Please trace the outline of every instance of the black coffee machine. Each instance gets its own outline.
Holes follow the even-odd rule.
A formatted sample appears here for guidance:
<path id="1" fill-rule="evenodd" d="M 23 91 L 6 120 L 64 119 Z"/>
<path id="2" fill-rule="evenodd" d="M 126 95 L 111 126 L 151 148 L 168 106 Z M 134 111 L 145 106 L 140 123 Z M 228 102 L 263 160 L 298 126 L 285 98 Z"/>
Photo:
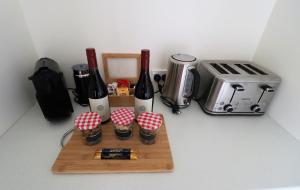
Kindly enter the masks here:
<path id="1" fill-rule="evenodd" d="M 47 58 L 41 58 L 36 62 L 34 74 L 28 78 L 33 81 L 34 86 L 36 90 L 36 97 L 39 104 L 44 115 L 47 120 L 53 120 L 62 119 L 68 117 L 73 113 L 73 109 L 71 101 L 65 83 L 64 79 L 63 74 L 60 70 L 58 64 L 54 60 Z"/>

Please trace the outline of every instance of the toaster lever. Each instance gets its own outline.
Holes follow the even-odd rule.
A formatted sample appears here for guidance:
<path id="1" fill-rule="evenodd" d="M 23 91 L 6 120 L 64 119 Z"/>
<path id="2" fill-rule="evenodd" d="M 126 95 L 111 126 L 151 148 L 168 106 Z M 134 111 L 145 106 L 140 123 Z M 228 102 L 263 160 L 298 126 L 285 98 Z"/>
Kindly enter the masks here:
<path id="1" fill-rule="evenodd" d="M 262 85 L 261 87 L 264 91 L 269 92 L 274 92 L 275 91 L 274 88 L 268 85 Z"/>
<path id="2" fill-rule="evenodd" d="M 230 102 L 231 103 L 236 92 L 239 91 L 244 91 L 245 90 L 243 86 L 239 84 L 232 84 L 232 88 L 234 88 L 234 91 L 231 97 Z"/>
<path id="3" fill-rule="evenodd" d="M 265 85 L 260 86 L 260 87 L 263 91 L 260 97 L 259 98 L 258 102 L 256 103 L 259 103 L 263 96 L 265 92 L 274 92 L 275 91 L 273 87 L 270 86 L 265 84 Z"/>
<path id="4" fill-rule="evenodd" d="M 235 91 L 244 91 L 245 90 L 243 86 L 238 84 L 233 84 L 232 87 L 233 87 Z"/>

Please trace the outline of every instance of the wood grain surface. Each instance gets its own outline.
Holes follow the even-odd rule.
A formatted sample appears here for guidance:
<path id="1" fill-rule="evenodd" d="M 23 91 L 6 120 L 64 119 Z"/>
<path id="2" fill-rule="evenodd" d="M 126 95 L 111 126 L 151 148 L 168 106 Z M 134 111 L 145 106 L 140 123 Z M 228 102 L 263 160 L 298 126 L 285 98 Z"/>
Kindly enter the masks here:
<path id="1" fill-rule="evenodd" d="M 74 132 L 70 140 L 61 151 L 56 160 L 52 168 L 53 173 L 121 173 L 154 172 L 172 172 L 174 167 L 165 125 L 163 124 L 159 132 L 156 143 L 152 145 L 145 145 L 140 141 L 136 122 L 133 131 L 133 136 L 127 140 L 118 140 L 115 135 L 112 123 L 110 122 L 102 126 L 102 141 L 97 145 L 91 146 L 85 145 L 80 132 L 77 128 Z M 138 155 L 138 160 L 95 160 L 94 155 L 95 151 L 100 148 L 131 148 L 137 151 Z"/>
<path id="2" fill-rule="evenodd" d="M 110 107 L 134 107 L 135 102 L 133 101 L 135 101 L 135 97 L 133 95 L 125 96 L 110 95 L 108 96 L 109 102 Z"/>
<path id="3" fill-rule="evenodd" d="M 141 67 L 140 58 L 140 54 L 138 53 L 102 53 L 103 66 L 105 77 L 105 79 L 106 83 L 110 83 L 115 82 L 119 79 L 126 79 L 130 81 L 132 83 L 136 83 L 138 80 Z M 108 67 L 109 67 L 108 59 L 121 59 L 119 58 L 126 59 L 136 59 L 136 66 L 137 72 L 135 77 L 128 78 L 128 77 L 115 78 L 110 75 Z M 122 65 L 119 66 L 122 67 Z"/>

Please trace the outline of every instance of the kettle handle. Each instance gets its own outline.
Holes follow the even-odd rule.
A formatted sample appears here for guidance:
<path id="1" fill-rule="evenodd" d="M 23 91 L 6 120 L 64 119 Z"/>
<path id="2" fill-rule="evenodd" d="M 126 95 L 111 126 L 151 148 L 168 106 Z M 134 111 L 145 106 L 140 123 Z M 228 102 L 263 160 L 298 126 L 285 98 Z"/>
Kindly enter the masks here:
<path id="1" fill-rule="evenodd" d="M 197 70 L 196 68 L 192 68 L 191 70 L 190 68 L 190 71 L 193 75 L 194 76 L 193 87 L 193 91 L 191 97 L 195 99 L 200 85 L 200 75 Z"/>

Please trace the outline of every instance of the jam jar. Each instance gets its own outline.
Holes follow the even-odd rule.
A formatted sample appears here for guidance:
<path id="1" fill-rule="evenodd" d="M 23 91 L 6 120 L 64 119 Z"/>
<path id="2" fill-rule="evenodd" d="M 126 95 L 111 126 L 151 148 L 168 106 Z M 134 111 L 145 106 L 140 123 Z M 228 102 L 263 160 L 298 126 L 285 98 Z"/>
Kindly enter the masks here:
<path id="1" fill-rule="evenodd" d="M 116 110 L 111 113 L 111 118 L 112 122 L 114 125 L 115 133 L 118 139 L 123 140 L 129 139 L 132 135 L 132 133 L 134 122 L 134 116 L 135 116 L 133 111 L 129 109 L 123 108 L 119 108 L 121 109 Z"/>
<path id="2" fill-rule="evenodd" d="M 162 116 L 160 114 L 151 112 L 144 112 L 140 114 L 137 119 L 139 127 L 139 132 L 140 140 L 145 144 L 154 144 L 156 141 L 159 130 L 163 122 Z"/>
<path id="3" fill-rule="evenodd" d="M 96 112 L 84 112 L 86 113 L 82 113 L 76 117 L 75 121 L 75 125 L 82 133 L 82 138 L 85 144 L 89 145 L 93 145 L 97 144 L 101 141 L 102 137 L 102 128 L 101 124 L 102 120 L 101 116 Z"/>

